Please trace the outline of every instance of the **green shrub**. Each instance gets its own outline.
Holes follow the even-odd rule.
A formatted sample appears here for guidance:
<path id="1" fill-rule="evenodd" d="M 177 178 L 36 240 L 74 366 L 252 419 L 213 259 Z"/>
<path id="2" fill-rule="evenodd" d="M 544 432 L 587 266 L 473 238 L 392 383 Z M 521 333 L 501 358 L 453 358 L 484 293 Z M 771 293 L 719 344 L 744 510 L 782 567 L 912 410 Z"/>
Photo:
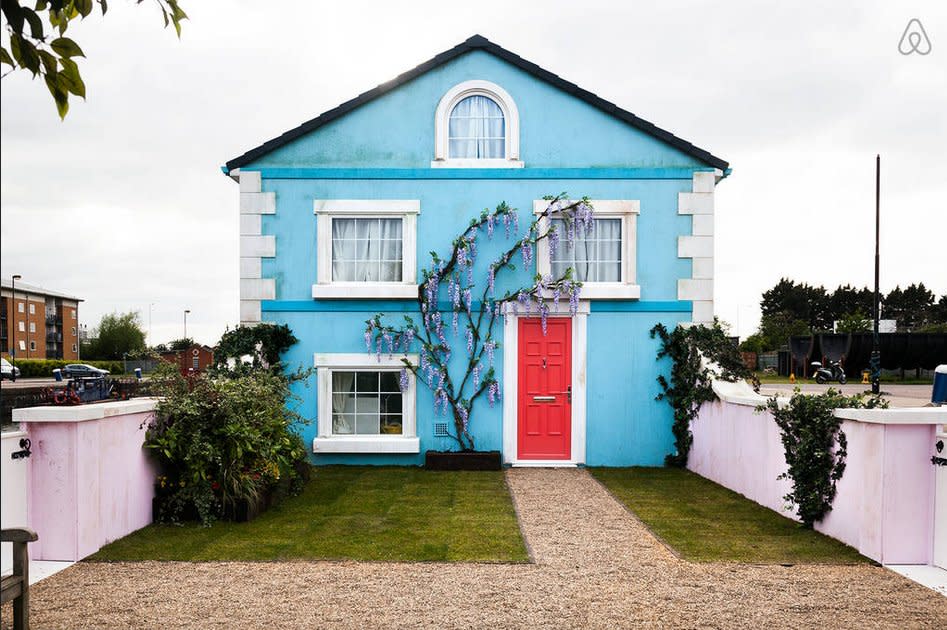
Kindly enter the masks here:
<path id="1" fill-rule="evenodd" d="M 209 374 L 200 374 L 184 377 L 172 366 L 162 366 L 152 378 L 152 391 L 162 399 L 148 428 L 145 444 L 157 457 L 165 474 L 159 479 L 159 495 L 163 495 L 168 509 L 162 516 L 165 520 L 178 521 L 184 519 L 189 505 L 205 525 L 236 507 L 241 501 L 254 502 L 279 483 L 298 480 L 300 464 L 306 461 L 306 450 L 300 438 L 290 427 L 305 420 L 286 406 L 294 397 L 289 390 L 290 379 L 266 370 L 255 370 L 230 378 Z"/>
<path id="2" fill-rule="evenodd" d="M 769 410 L 780 429 L 788 471 L 778 477 L 792 479 L 792 489 L 784 498 L 797 512 L 805 527 L 810 528 L 830 510 L 836 494 L 836 485 L 846 468 L 847 439 L 841 428 L 842 420 L 834 415 L 835 408 L 887 408 L 888 403 L 877 395 L 865 399 L 861 394 L 849 397 L 833 389 L 817 395 L 803 394 L 797 387 L 787 406 L 781 407 L 776 396 L 769 398 L 765 405 L 760 405 L 757 410 Z"/>
<path id="3" fill-rule="evenodd" d="M 124 373 L 123 364 L 121 361 L 85 361 L 42 359 L 16 359 L 16 366 L 20 371 L 20 376 L 29 378 L 36 377 L 52 377 L 54 369 L 63 369 L 67 364 L 80 363 L 85 363 L 99 368 L 108 370 L 113 375 L 120 375 Z"/>
<path id="4" fill-rule="evenodd" d="M 752 378 L 755 388 L 760 384 L 744 364 L 737 349 L 716 317 L 712 325 L 678 326 L 671 332 L 661 323 L 656 324 L 650 331 L 651 338 L 660 338 L 661 348 L 657 354 L 658 361 L 668 356 L 672 361 L 670 380 L 661 373 L 656 377 L 662 391 L 655 399 L 666 400 L 673 409 L 674 419 L 671 429 L 675 439 L 675 453 L 666 455 L 665 462 L 668 466 L 685 468 L 693 438 L 689 423 L 697 416 L 702 405 L 717 398 L 712 388 L 713 373 L 701 363 L 702 356 L 718 365 L 722 372 L 716 377 L 729 381 Z"/>

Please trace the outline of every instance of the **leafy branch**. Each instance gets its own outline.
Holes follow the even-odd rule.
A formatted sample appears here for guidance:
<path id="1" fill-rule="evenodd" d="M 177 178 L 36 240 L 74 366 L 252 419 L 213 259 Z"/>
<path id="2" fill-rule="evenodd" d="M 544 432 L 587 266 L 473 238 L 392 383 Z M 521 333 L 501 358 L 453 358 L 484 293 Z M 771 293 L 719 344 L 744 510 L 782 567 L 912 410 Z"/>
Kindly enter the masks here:
<path id="1" fill-rule="evenodd" d="M 38 76 L 42 77 L 56 105 L 60 118 L 64 120 L 69 108 L 69 96 L 73 95 L 85 99 L 86 87 L 80 73 L 76 58 L 85 57 L 83 50 L 73 39 L 65 36 L 71 22 L 89 17 L 97 3 L 104 17 L 108 7 L 107 0 L 37 0 L 33 8 L 23 5 L 20 0 L 2 0 L 2 14 L 9 41 L 9 52 L 5 46 L 0 46 L 0 65 L 11 66 L 0 78 L 4 78 L 16 70 L 25 70 L 31 73 L 34 79 Z M 181 22 L 188 17 L 180 7 L 178 0 L 154 0 L 162 14 L 165 26 L 173 25 L 178 36 L 181 32 Z M 134 0 L 138 5 L 145 0 Z"/>

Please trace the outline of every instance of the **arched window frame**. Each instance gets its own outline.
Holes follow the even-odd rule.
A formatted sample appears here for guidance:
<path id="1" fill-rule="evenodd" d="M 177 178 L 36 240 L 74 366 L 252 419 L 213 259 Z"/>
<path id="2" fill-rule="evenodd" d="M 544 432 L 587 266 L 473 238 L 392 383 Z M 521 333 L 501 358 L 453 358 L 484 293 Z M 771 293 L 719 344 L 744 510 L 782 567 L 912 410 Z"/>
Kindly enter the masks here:
<path id="1" fill-rule="evenodd" d="M 431 162 L 431 167 L 464 168 L 523 168 L 523 163 L 519 158 L 519 117 L 516 105 L 511 96 L 500 86 L 490 82 L 481 80 L 471 80 L 459 84 L 450 89 L 442 98 L 437 107 L 435 118 L 435 159 Z M 484 96 L 494 101 L 500 108 L 504 115 L 505 145 L 505 157 L 496 159 L 449 158 L 449 117 L 455 106 L 463 99 L 475 95 Z"/>

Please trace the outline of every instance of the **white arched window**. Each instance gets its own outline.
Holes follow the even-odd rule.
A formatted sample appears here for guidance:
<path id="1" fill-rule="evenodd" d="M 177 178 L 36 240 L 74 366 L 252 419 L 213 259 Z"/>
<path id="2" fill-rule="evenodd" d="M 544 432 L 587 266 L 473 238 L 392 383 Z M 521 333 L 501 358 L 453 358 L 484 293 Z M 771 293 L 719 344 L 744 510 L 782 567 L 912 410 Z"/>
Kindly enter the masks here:
<path id="1" fill-rule="evenodd" d="M 432 167 L 522 167 L 523 163 L 519 159 L 519 128 L 518 111 L 510 95 L 500 87 L 490 82 L 476 80 L 462 83 L 454 87 L 445 94 L 437 108 L 435 126 L 435 159 L 432 163 Z"/>

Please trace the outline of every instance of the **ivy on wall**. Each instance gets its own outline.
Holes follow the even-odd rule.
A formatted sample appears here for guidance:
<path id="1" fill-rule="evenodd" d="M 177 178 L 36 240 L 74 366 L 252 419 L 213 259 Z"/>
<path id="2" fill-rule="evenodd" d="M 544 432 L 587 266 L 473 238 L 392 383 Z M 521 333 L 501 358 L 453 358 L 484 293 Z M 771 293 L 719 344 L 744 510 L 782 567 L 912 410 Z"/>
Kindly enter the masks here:
<path id="1" fill-rule="evenodd" d="M 783 497 L 791 506 L 795 506 L 804 526 L 810 528 L 830 511 L 836 494 L 836 485 L 846 469 L 847 439 L 841 428 L 842 420 L 834 415 L 835 408 L 887 408 L 888 402 L 878 396 L 865 397 L 861 395 L 848 397 L 831 388 L 822 394 L 802 394 L 797 387 L 788 405 L 780 407 L 775 396 L 756 409 L 770 411 L 780 429 L 788 471 L 779 477 L 792 479 L 792 490 Z"/>
<path id="2" fill-rule="evenodd" d="M 656 377 L 663 391 L 655 399 L 668 401 L 674 412 L 673 432 L 676 452 L 666 456 L 665 463 L 670 466 L 685 467 L 693 440 L 690 423 L 697 415 L 702 405 L 717 398 L 712 388 L 712 379 L 717 378 L 729 381 L 752 379 L 756 387 L 758 383 L 750 370 L 745 367 L 737 347 L 716 318 L 712 326 L 677 326 L 672 332 L 659 322 L 650 331 L 651 338 L 658 337 L 661 341 L 661 348 L 656 356 L 658 360 L 668 356 L 672 361 L 670 380 L 662 374 Z M 720 366 L 721 372 L 716 374 L 703 364 L 701 356 Z"/>

